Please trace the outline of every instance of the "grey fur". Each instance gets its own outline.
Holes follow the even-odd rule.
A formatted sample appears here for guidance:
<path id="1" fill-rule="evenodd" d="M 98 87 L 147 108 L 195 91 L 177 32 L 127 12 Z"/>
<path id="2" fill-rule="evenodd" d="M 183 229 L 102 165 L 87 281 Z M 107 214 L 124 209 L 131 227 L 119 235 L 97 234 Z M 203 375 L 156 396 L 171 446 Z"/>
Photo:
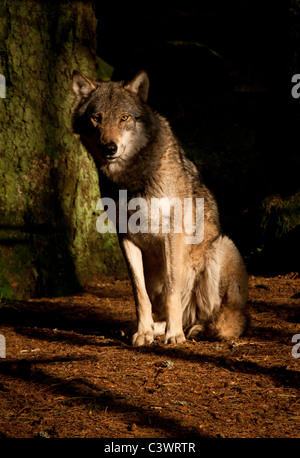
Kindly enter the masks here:
<path id="1" fill-rule="evenodd" d="M 199 244 L 189 245 L 185 243 L 183 234 L 141 233 L 119 234 L 119 239 L 128 267 L 135 297 L 137 316 L 137 330 L 133 337 L 133 344 L 137 346 L 151 344 L 154 335 L 165 333 L 165 343 L 179 343 L 185 340 L 184 328 L 189 338 L 197 338 L 203 335 L 217 339 L 237 337 L 245 330 L 248 316 L 246 311 L 248 281 L 246 271 L 241 257 L 233 242 L 221 233 L 217 205 L 212 194 L 202 182 L 194 164 L 188 160 L 173 133 L 167 120 L 149 107 L 146 103 L 149 85 L 148 75 L 141 71 L 130 83 L 118 82 L 93 82 L 79 72 L 74 72 L 73 87 L 77 101 L 73 119 L 74 132 L 80 135 L 81 140 L 93 157 L 98 170 L 101 195 L 114 198 L 118 206 L 118 193 L 120 189 L 127 189 L 129 199 L 142 196 L 150 204 L 150 198 L 174 197 L 181 198 L 204 198 L 204 240 Z M 154 322 L 153 315 L 157 316 L 158 322 Z"/>

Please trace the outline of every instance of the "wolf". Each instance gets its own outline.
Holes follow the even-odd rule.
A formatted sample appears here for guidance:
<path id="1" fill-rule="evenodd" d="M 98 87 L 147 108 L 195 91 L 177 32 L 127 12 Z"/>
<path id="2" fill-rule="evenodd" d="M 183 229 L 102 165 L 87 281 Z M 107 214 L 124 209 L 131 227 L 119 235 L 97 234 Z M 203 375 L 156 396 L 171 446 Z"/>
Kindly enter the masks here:
<path id="1" fill-rule="evenodd" d="M 239 337 L 246 330 L 249 315 L 247 309 L 248 277 L 241 255 L 232 240 L 222 233 L 217 204 L 213 195 L 203 182 L 195 165 L 188 159 L 173 132 L 168 121 L 148 105 L 149 77 L 143 69 L 130 82 L 96 82 L 75 69 L 73 73 L 73 88 L 76 106 L 72 118 L 73 131 L 80 136 L 81 141 L 93 158 L 98 172 L 101 195 L 114 199 L 118 208 L 122 205 L 119 198 L 119 190 L 126 190 L 130 199 L 141 198 L 150 204 L 152 198 L 163 199 L 179 199 L 183 202 L 185 198 L 204 199 L 203 236 L 200 243 L 186 243 L 186 235 L 183 231 L 156 232 L 118 231 L 119 242 L 127 264 L 133 290 L 136 307 L 137 326 L 132 338 L 132 344 L 137 347 L 151 344 L 155 336 L 164 335 L 164 344 L 180 344 L 187 339 L 230 339 Z M 130 210 L 126 209 L 126 218 L 130 218 Z M 170 211 L 170 222 L 175 214 Z"/>

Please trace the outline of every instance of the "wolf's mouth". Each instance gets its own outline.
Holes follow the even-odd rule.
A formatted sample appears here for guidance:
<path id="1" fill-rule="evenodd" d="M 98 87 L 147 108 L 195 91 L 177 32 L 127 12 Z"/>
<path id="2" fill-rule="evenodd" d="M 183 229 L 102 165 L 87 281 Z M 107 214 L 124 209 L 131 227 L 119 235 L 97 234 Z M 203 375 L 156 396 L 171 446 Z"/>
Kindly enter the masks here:
<path id="1" fill-rule="evenodd" d="M 125 147 L 122 145 L 121 144 L 118 148 L 117 152 L 116 152 L 113 154 L 106 154 L 104 158 L 106 161 L 110 163 L 115 162 L 122 156 L 125 150 Z"/>
<path id="2" fill-rule="evenodd" d="M 109 163 L 117 161 L 123 152 L 121 148 L 121 151 L 119 148 L 115 151 L 109 151 L 101 146 L 99 147 L 98 148 L 98 153 L 105 162 L 109 162 Z"/>
<path id="3" fill-rule="evenodd" d="M 117 156 L 113 155 L 111 156 L 105 156 L 105 160 L 108 162 L 113 162 L 117 161 L 120 155 Z"/>
<path id="4" fill-rule="evenodd" d="M 110 163 L 115 162 L 120 159 L 120 157 L 123 153 L 123 151 L 121 151 L 119 152 L 114 154 L 102 156 L 105 161 Z"/>

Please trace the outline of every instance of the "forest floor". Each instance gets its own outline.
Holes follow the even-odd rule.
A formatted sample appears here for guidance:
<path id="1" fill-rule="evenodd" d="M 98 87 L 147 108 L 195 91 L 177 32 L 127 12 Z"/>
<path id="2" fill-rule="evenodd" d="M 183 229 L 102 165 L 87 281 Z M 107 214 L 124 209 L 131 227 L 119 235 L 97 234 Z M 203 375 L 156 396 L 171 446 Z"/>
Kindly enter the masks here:
<path id="1" fill-rule="evenodd" d="M 291 438 L 300 437 L 300 358 L 295 358 L 300 352 L 292 341 L 293 335 L 300 334 L 300 278 L 296 273 L 272 278 L 250 276 L 249 303 L 252 323 L 246 335 L 238 339 L 224 342 L 190 341 L 184 344 L 165 346 L 162 339 L 158 339 L 149 347 L 133 348 L 127 335 L 128 326 L 135 318 L 133 295 L 129 281 L 109 278 L 88 286 L 85 292 L 71 297 L 34 299 L 22 302 L 0 304 L 0 333 L 6 338 L 6 358 L 0 359 L 0 437 L 17 438 L 192 438 L 215 438 L 219 437 L 244 438 Z"/>

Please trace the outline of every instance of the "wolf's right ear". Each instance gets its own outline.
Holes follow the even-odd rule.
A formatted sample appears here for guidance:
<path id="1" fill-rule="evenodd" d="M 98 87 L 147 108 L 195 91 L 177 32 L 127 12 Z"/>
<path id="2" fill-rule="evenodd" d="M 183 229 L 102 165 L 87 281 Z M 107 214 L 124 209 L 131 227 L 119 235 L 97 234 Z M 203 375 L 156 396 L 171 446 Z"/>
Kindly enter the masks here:
<path id="1" fill-rule="evenodd" d="M 124 86 L 124 90 L 125 89 L 140 96 L 140 99 L 144 102 L 146 102 L 148 97 L 149 87 L 149 79 L 147 73 L 143 70 L 141 70 L 128 84 Z"/>
<path id="2" fill-rule="evenodd" d="M 83 98 L 87 98 L 90 94 L 92 91 L 96 89 L 96 85 L 84 75 L 80 72 L 74 69 L 72 78 L 73 86 L 73 90 L 76 96 L 76 97 L 79 101 Z"/>

